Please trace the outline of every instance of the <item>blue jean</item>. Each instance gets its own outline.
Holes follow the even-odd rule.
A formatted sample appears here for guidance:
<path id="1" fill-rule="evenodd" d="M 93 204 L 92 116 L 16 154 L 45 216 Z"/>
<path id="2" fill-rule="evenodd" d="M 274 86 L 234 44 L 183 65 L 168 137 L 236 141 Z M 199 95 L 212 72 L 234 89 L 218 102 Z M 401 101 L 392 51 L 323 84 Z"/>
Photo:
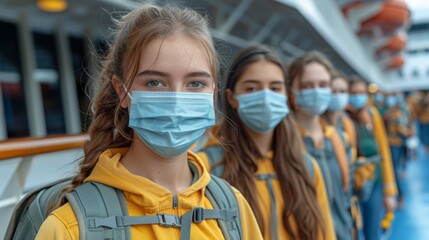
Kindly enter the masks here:
<path id="1" fill-rule="evenodd" d="M 401 180 L 399 176 L 401 172 L 402 171 L 403 171 L 405 166 L 404 163 L 405 159 L 404 158 L 404 150 L 405 150 L 403 146 L 390 146 L 391 153 L 392 157 L 392 160 L 395 172 L 395 179 L 397 184 L 398 194 L 399 197 L 402 197 L 402 184 Z"/>
<path id="2" fill-rule="evenodd" d="M 426 124 L 420 123 L 419 126 L 419 137 L 423 145 L 427 147 L 428 145 L 429 147 L 429 123 L 424 123 Z"/>
<path id="3" fill-rule="evenodd" d="M 377 240 L 381 237 L 382 231 L 380 225 L 383 218 L 384 209 L 383 206 L 383 193 L 382 182 L 380 178 L 374 185 L 373 190 L 370 196 L 367 201 L 361 202 L 361 206 L 363 219 L 363 227 L 364 235 L 366 240 Z"/>

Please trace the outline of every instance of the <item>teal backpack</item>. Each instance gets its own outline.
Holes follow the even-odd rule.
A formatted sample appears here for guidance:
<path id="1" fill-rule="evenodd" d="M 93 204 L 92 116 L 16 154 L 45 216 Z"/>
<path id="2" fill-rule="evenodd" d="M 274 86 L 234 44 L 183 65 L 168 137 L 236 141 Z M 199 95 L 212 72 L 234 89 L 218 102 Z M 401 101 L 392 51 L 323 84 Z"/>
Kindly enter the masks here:
<path id="1" fill-rule="evenodd" d="M 266 181 L 267 187 L 270 193 L 270 200 L 272 208 L 271 209 L 270 221 L 271 221 L 270 227 L 271 237 L 273 239 L 278 239 L 277 208 L 276 201 L 272 185 L 272 179 L 278 178 L 276 174 L 257 174 L 256 176 L 257 180 L 262 181 Z M 222 146 L 218 145 L 214 145 L 205 148 L 200 151 L 207 155 L 208 160 L 211 167 L 211 173 L 220 178 L 223 174 L 224 167 L 221 163 L 224 156 L 224 150 Z M 305 154 L 304 159 L 307 170 L 311 179 L 314 181 L 314 169 L 312 157 L 309 154 Z"/>
<path id="2" fill-rule="evenodd" d="M 237 240 L 242 239 L 239 205 L 232 189 L 226 181 L 211 175 L 211 180 L 206 189 L 205 194 L 213 206 L 213 209 L 205 209 L 201 207 L 196 207 L 182 216 L 167 214 L 159 214 L 152 216 L 129 216 L 123 192 L 119 190 L 97 182 L 88 182 L 81 185 L 65 196 L 71 205 L 79 224 L 80 240 L 88 239 L 119 240 L 131 240 L 131 225 L 142 225 L 157 224 L 164 227 L 173 227 L 181 229 L 180 240 L 190 240 L 191 227 L 193 223 L 197 224 L 207 219 L 216 219 L 226 240 Z M 57 200 L 62 189 L 70 183 L 70 178 L 46 185 L 26 195 L 15 208 L 5 236 L 5 240 L 33 240 L 43 222 L 50 215 L 49 207 Z"/>

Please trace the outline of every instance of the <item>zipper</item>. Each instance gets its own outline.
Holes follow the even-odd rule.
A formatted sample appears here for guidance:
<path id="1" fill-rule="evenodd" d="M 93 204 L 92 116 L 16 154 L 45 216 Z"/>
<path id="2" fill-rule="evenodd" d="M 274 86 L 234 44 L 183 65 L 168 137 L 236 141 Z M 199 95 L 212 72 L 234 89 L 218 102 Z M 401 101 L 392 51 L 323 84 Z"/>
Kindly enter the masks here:
<path id="1" fill-rule="evenodd" d="M 173 195 L 173 207 L 172 205 L 173 209 L 177 209 L 178 207 L 178 199 L 177 195 Z"/>

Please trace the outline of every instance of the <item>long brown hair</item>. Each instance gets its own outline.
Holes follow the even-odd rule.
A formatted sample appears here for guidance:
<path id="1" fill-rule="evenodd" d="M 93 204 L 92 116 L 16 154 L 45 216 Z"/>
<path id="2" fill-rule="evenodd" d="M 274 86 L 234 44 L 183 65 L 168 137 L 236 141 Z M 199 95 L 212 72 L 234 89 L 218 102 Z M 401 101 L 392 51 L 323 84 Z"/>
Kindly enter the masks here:
<path id="1" fill-rule="evenodd" d="M 292 116 L 288 116 L 275 127 L 272 146 L 273 152 L 273 164 L 279 180 L 285 205 L 283 211 L 284 227 L 293 239 L 316 239 L 320 228 L 324 233 L 324 223 L 317 200 L 315 188 L 308 174 L 304 161 L 304 153 L 299 140 L 300 136 Z M 262 231 L 268 226 L 263 226 L 262 213 L 257 200 L 257 190 L 255 184 L 255 174 L 257 170 L 257 159 L 261 157 L 255 143 L 246 132 L 236 110 L 232 107 L 224 96 L 224 105 L 223 109 L 226 119 L 220 123 L 219 137 L 225 145 L 226 149 L 223 161 L 224 165 L 223 178 L 241 191 L 253 210 Z M 233 92 L 237 81 L 250 64 L 259 61 L 267 61 L 275 64 L 281 68 L 286 79 L 285 69 L 282 62 L 271 49 L 261 46 L 247 48 L 240 52 L 232 62 L 226 78 L 226 87 Z M 288 219 L 292 214 L 298 223 L 296 236 Z M 233 151 L 230 146 L 234 147 Z"/>
<path id="2" fill-rule="evenodd" d="M 205 49 L 210 64 L 212 77 L 216 82 L 219 69 L 219 64 L 206 19 L 192 9 L 178 7 L 161 7 L 153 5 L 145 5 L 130 12 L 116 21 L 118 30 L 113 33 L 113 39 L 103 65 L 99 78 L 100 88 L 93 102 L 94 118 L 88 130 L 91 139 L 84 144 L 84 157 L 79 166 L 79 173 L 73 178 L 72 183 L 63 190 L 60 199 L 54 207 L 58 207 L 65 202 L 65 195 L 81 184 L 91 173 L 98 161 L 99 154 L 110 148 L 123 147 L 130 147 L 133 134 L 132 129 L 128 127 L 129 119 L 128 109 L 122 108 L 119 103 L 125 99 L 120 99 L 112 83 L 112 78 L 115 76 L 123 81 L 129 89 L 137 72 L 142 50 L 151 41 L 158 39 L 163 39 L 174 34 L 183 34 L 199 42 Z"/>

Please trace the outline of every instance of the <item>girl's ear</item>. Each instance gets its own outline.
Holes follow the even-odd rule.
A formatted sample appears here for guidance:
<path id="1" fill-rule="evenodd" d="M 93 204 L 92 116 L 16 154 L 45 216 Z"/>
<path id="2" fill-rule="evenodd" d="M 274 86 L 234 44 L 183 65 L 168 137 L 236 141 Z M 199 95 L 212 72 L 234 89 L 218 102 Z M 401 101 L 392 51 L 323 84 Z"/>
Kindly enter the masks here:
<path id="1" fill-rule="evenodd" d="M 292 90 L 289 88 L 287 92 L 288 103 L 290 108 L 291 109 L 293 110 L 291 111 L 297 111 L 299 110 L 299 106 L 297 106 L 295 96 Z"/>
<path id="2" fill-rule="evenodd" d="M 129 104 L 129 100 L 130 100 L 127 96 L 128 93 L 122 81 L 115 75 L 112 78 L 112 84 L 115 89 L 116 92 L 119 97 L 120 101 L 120 104 L 122 108 L 128 108 Z"/>
<path id="3" fill-rule="evenodd" d="M 238 108 L 238 102 L 231 90 L 231 89 L 227 88 L 229 89 L 226 89 L 226 99 L 227 99 L 229 104 L 231 105 L 233 109 L 237 110 Z"/>

